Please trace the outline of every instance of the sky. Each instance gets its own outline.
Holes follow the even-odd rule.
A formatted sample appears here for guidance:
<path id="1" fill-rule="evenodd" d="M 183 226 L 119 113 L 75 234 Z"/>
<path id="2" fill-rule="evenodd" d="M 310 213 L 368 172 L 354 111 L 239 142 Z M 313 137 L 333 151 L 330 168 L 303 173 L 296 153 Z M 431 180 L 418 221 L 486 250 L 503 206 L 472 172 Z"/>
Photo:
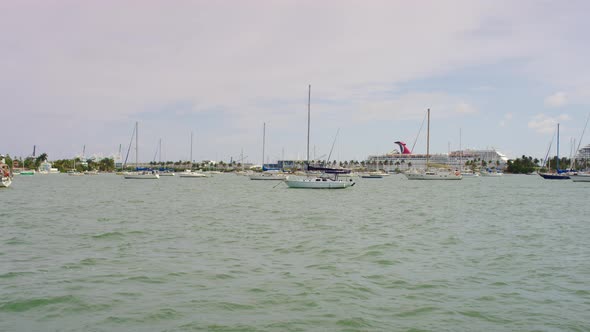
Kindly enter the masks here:
<path id="1" fill-rule="evenodd" d="M 590 45 L 588 41 L 590 2 L 586 1 L 144 1 L 16 1 L 0 0 L 0 116 L 4 119 L 0 131 L 0 153 L 24 157 L 32 154 L 33 146 L 53 160 L 81 155 L 84 145 L 86 156 L 110 156 L 128 149 L 135 122 L 139 122 L 139 161 L 189 159 L 193 131 L 193 160 L 242 160 L 260 164 L 262 157 L 263 122 L 266 126 L 265 161 L 306 158 L 308 88 L 311 84 L 311 158 L 325 160 L 335 142 L 331 159 L 358 160 L 396 150 L 395 141 L 403 140 L 418 153 L 426 153 L 425 127 L 418 136 L 427 108 L 431 109 L 430 152 L 443 153 L 461 148 L 484 149 L 493 147 L 512 158 L 527 155 L 543 158 L 560 122 L 562 156 L 570 153 L 573 139 L 580 140 L 590 109 Z M 155 155 L 162 139 L 162 157 Z M 581 143 L 590 144 L 588 134 Z"/>

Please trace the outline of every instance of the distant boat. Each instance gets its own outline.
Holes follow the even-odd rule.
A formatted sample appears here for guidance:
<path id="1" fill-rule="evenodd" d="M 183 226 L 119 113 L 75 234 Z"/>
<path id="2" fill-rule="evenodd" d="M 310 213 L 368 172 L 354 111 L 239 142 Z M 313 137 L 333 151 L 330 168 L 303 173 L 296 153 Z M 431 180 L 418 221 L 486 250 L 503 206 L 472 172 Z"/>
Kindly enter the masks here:
<path id="1" fill-rule="evenodd" d="M 186 169 L 184 172 L 178 173 L 178 176 L 182 178 L 205 178 L 209 177 L 208 175 L 190 170 Z"/>
<path id="2" fill-rule="evenodd" d="M 140 171 L 138 165 L 138 121 L 137 123 L 136 121 L 134 133 L 135 131 L 135 148 L 136 152 L 135 161 L 136 171 L 134 172 L 125 172 L 124 174 L 124 178 L 127 179 L 159 179 L 159 175 L 154 171 Z"/>
<path id="3" fill-rule="evenodd" d="M 504 175 L 502 172 L 495 170 L 489 169 L 485 169 L 487 170 L 481 170 L 480 173 L 482 177 L 500 177 Z"/>
<path id="4" fill-rule="evenodd" d="M 36 172 L 33 170 L 21 170 L 19 174 L 25 176 L 30 176 L 35 175 Z"/>
<path id="5" fill-rule="evenodd" d="M 264 171 L 265 165 L 264 167 L 265 147 L 265 131 L 266 125 L 267 124 L 263 123 L 263 141 L 262 148 L 263 146 L 262 153 L 262 166 L 263 172 L 261 173 L 256 173 L 249 175 L 250 180 L 277 180 L 281 181 L 286 179 L 286 175 L 281 172 L 273 171 Z"/>
<path id="6" fill-rule="evenodd" d="M 302 177 L 289 175 L 285 180 L 286 185 L 290 188 L 311 189 L 342 189 L 354 186 L 355 182 L 351 179 L 347 180 L 349 181 L 338 179 L 339 171 L 336 170 L 332 171 L 325 170 L 323 174 L 319 176 L 310 176 Z M 308 103 L 308 116 L 307 149 L 306 171 L 309 171 L 310 166 L 309 163 L 309 147 L 310 125 L 310 108 L 311 86 L 309 84 Z"/>
<path id="7" fill-rule="evenodd" d="M 539 175 L 545 179 L 552 180 L 563 180 L 570 179 L 570 176 L 564 172 L 559 169 L 559 130 L 560 126 L 558 122 L 557 127 L 557 134 L 556 155 L 556 172 L 554 173 L 539 173 Z"/>
<path id="8" fill-rule="evenodd" d="M 429 164 L 429 143 L 430 139 L 429 135 L 430 129 L 430 109 L 427 110 L 428 121 L 427 124 L 427 142 L 426 165 L 426 170 L 419 170 L 409 171 L 404 174 L 408 180 L 461 180 L 462 178 L 461 173 L 458 171 L 453 172 L 453 171 L 446 170 L 430 169 Z"/>
<path id="9" fill-rule="evenodd" d="M 0 155 L 0 187 L 8 187 L 11 185 L 12 181 L 12 174 L 10 168 L 5 162 L 5 157 L 2 155 Z"/>
<path id="10" fill-rule="evenodd" d="M 378 172 L 371 172 L 367 173 L 361 174 L 361 178 L 374 179 L 378 179 L 383 178 L 384 175 L 382 173 Z"/>
<path id="11" fill-rule="evenodd" d="M 250 174 L 249 176 L 250 180 L 285 180 L 287 176 L 286 174 L 280 172 L 268 171 L 264 171 L 266 172 Z"/>
<path id="12" fill-rule="evenodd" d="M 184 178 L 205 178 L 209 177 L 208 175 L 201 173 L 197 171 L 192 171 L 192 167 L 193 137 L 193 133 L 191 130 L 190 141 L 190 169 L 188 169 L 181 173 L 179 173 L 179 177 Z"/>
<path id="13" fill-rule="evenodd" d="M 462 174 L 463 178 L 475 178 L 480 176 L 480 173 L 475 172 L 469 169 L 466 169 L 461 171 L 461 176 Z"/>

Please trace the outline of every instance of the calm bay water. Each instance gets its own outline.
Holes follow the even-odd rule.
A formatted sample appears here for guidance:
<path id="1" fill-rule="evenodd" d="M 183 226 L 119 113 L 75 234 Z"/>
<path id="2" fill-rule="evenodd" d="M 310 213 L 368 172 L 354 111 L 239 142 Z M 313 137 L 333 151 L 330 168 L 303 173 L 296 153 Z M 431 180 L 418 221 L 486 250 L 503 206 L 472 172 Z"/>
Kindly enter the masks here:
<path id="1" fill-rule="evenodd" d="M 355 188 L 334 191 L 288 189 L 285 185 L 227 174 L 206 179 L 162 178 L 156 181 L 126 180 L 114 175 L 75 177 L 60 175 L 16 177 L 11 188 L 0 190 L 0 331 L 478 331 L 590 331 L 590 184 L 543 180 L 537 176 L 511 176 L 450 181 L 409 181 L 400 175 L 381 179 L 358 179 Z"/>

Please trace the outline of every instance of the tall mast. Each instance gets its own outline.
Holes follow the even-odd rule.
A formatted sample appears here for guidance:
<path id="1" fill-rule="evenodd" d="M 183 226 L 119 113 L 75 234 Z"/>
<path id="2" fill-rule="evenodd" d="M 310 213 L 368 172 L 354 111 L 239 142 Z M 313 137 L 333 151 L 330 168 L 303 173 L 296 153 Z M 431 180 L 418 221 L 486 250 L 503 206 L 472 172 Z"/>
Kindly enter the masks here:
<path id="1" fill-rule="evenodd" d="M 310 129 L 310 105 L 311 89 L 311 85 L 309 85 L 308 98 L 308 117 L 307 144 L 307 165 L 309 165 L 309 155 Z"/>
<path id="2" fill-rule="evenodd" d="M 557 162 L 555 164 L 555 169 L 557 170 L 557 174 L 559 174 L 559 122 L 557 125 Z"/>
<path id="3" fill-rule="evenodd" d="M 459 142 L 460 148 L 460 166 L 459 170 L 460 172 L 463 168 L 463 159 L 462 161 L 463 156 L 463 152 L 461 142 L 462 144 L 461 139 L 461 127 L 460 129 L 460 135 L 459 139 L 460 138 Z"/>
<path id="4" fill-rule="evenodd" d="M 264 166 L 265 148 L 265 121 L 263 124 L 263 134 L 262 157 L 262 162 L 261 166 L 263 171 L 264 171 Z"/>
<path id="5" fill-rule="evenodd" d="M 136 122 L 136 159 L 135 157 L 136 161 L 136 171 L 138 168 L 138 122 Z"/>
<path id="6" fill-rule="evenodd" d="M 193 155 L 192 157 L 193 151 L 193 131 L 191 131 L 190 139 L 191 137 L 190 146 L 190 161 L 191 169 L 192 171 Z"/>
<path id="7" fill-rule="evenodd" d="M 162 158 L 161 154 L 162 144 L 162 140 L 160 137 L 159 144 L 159 157 L 158 162 L 161 163 Z"/>
<path id="8" fill-rule="evenodd" d="M 429 139 L 430 121 L 430 109 L 428 109 L 427 112 L 427 145 L 426 168 L 428 168 L 429 160 Z"/>

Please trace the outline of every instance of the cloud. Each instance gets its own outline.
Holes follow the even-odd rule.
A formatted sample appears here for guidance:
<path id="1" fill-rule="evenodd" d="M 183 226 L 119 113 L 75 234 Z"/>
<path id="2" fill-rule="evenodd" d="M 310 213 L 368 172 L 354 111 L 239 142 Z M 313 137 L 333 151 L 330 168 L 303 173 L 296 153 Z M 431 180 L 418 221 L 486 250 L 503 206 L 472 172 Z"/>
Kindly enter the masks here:
<path id="1" fill-rule="evenodd" d="M 430 108 L 432 116 L 441 117 L 449 117 L 453 116 L 478 113 L 477 109 L 460 98 L 449 94 L 438 92 L 424 93 L 426 92 L 413 92 L 400 95 L 393 95 L 384 100 L 365 100 L 360 103 L 360 120 L 370 121 L 381 120 L 399 120 L 422 119 L 427 108 Z"/>
<path id="2" fill-rule="evenodd" d="M 511 121 L 513 117 L 513 113 L 509 113 L 511 112 L 504 114 L 503 120 L 500 121 L 499 125 L 500 127 L 504 127 Z"/>
<path id="3" fill-rule="evenodd" d="M 545 106 L 552 107 L 561 107 L 566 105 L 568 101 L 566 93 L 562 92 L 559 92 L 547 97 L 544 102 Z"/>
<path id="4" fill-rule="evenodd" d="M 30 132 L 21 140 L 9 140 L 8 150 L 21 150 L 46 139 L 46 129 L 69 134 L 60 141 L 62 152 L 70 148 L 64 145 L 77 139 L 116 147 L 136 119 L 163 112 L 177 122 L 152 127 L 168 131 L 157 135 L 172 135 L 189 127 L 206 126 L 219 133 L 231 133 L 227 146 L 255 142 L 250 132 L 264 121 L 272 122 L 272 128 L 289 130 L 305 126 L 305 116 L 308 83 L 313 84 L 312 99 L 313 117 L 330 120 L 338 113 L 352 127 L 357 119 L 421 119 L 425 108 L 431 107 L 435 116 L 450 117 L 476 113 L 480 104 L 469 96 L 445 91 L 446 87 L 402 89 L 409 83 L 428 80 L 464 69 L 518 59 L 525 63 L 518 73 L 539 81 L 562 85 L 568 102 L 573 102 L 580 87 L 589 86 L 588 54 L 586 10 L 575 5 L 547 4 L 539 6 L 533 2 L 510 3 L 456 0 L 452 6 L 440 1 L 413 3 L 374 0 L 368 4 L 352 1 L 334 2 L 267 1 L 229 2 L 181 2 L 171 6 L 160 1 L 124 2 L 84 2 L 66 0 L 55 2 L 0 1 L 0 21 L 5 29 L 0 29 L 0 110 L 20 114 L 2 134 L 8 137 L 20 137 L 25 126 Z M 192 122 L 185 120 L 196 114 L 209 114 L 217 109 L 225 119 L 214 127 L 206 122 Z M 474 85 L 473 93 L 481 96 L 495 88 Z M 212 143 L 203 148 L 203 153 L 215 153 L 223 148 Z M 149 124 L 142 124 L 143 136 L 149 137 Z M 332 121 L 315 121 L 315 127 Z M 174 158 L 175 152 L 172 146 L 167 154 Z M 178 156 L 187 154 L 178 149 Z"/>
<path id="5" fill-rule="evenodd" d="M 528 123 L 528 128 L 533 129 L 535 132 L 543 134 L 551 134 L 555 132 L 557 123 L 570 120 L 570 116 L 566 114 L 562 114 L 555 117 L 551 117 L 544 114 L 538 114 L 531 119 Z"/>
<path id="6" fill-rule="evenodd" d="M 459 102 L 455 109 L 456 114 L 457 113 L 464 114 L 471 114 L 478 113 L 478 111 L 476 108 L 469 104 L 461 101 L 462 102 Z"/>

